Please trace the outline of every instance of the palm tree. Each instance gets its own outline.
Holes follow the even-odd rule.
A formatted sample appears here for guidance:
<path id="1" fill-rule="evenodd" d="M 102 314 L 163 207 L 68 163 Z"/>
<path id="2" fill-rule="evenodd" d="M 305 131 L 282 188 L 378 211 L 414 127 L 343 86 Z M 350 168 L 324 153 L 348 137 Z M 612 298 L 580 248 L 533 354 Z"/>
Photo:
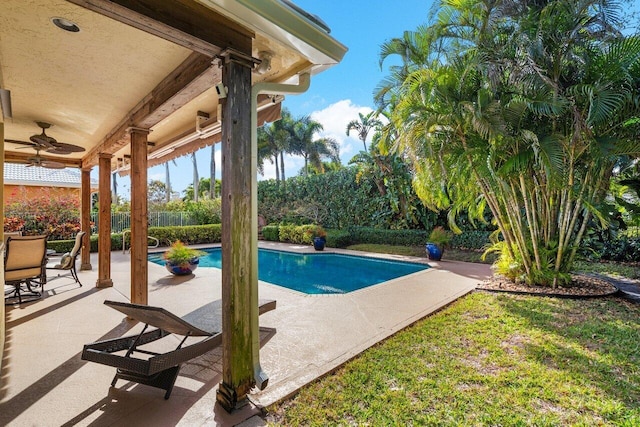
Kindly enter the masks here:
<path id="1" fill-rule="evenodd" d="M 353 129 L 358 132 L 358 137 L 363 143 L 364 147 L 364 151 L 367 151 L 366 140 L 368 135 L 371 130 L 377 128 L 383 124 L 377 118 L 377 113 L 373 111 L 365 115 L 359 112 L 359 119 L 350 121 L 347 126 L 346 131 L 347 137 Z"/>
<path id="2" fill-rule="evenodd" d="M 616 4 L 594 0 L 554 0 L 526 3 L 508 0 L 478 0 L 470 2 L 442 2 L 432 25 L 419 29 L 420 35 L 404 38 L 403 42 L 420 41 L 409 52 L 424 50 L 421 56 L 398 52 L 405 65 L 393 70 L 377 100 L 390 106 L 392 125 L 398 134 L 396 150 L 409 156 L 415 168 L 414 184 L 419 195 L 432 209 L 449 209 L 452 217 L 463 210 L 481 220 L 486 206 L 492 212 L 503 239 L 494 246 L 502 254 L 497 264 L 498 270 L 514 279 L 529 283 L 557 285 L 569 281 L 572 262 L 590 219 L 594 216 L 604 223 L 604 218 L 595 208 L 602 199 L 616 159 L 619 154 L 640 155 L 640 146 L 623 124 L 639 114 L 640 37 L 620 35 L 616 19 L 619 14 Z M 383 49 L 383 60 L 389 52 Z"/>
<path id="3" fill-rule="evenodd" d="M 308 116 L 304 116 L 294 121 L 293 126 L 289 128 L 291 147 L 292 152 L 303 157 L 305 162 L 304 171 L 304 175 L 308 176 L 308 167 L 309 163 L 313 164 L 319 171 L 324 171 L 322 164 L 322 159 L 327 158 L 335 162 L 340 162 L 339 155 L 339 145 L 335 139 L 331 138 L 323 138 L 315 139 L 315 134 L 323 130 L 323 126 L 318 122 L 314 121 Z"/>
<path id="4" fill-rule="evenodd" d="M 258 129 L 258 166 L 260 173 L 263 173 L 264 161 L 268 159 L 272 164 L 275 164 L 276 174 L 276 183 L 282 182 L 285 186 L 285 175 L 284 154 L 290 152 L 291 131 L 289 130 L 293 128 L 293 120 L 290 113 L 287 109 L 283 109 L 281 115 L 281 119 L 272 123 L 266 124 Z"/>

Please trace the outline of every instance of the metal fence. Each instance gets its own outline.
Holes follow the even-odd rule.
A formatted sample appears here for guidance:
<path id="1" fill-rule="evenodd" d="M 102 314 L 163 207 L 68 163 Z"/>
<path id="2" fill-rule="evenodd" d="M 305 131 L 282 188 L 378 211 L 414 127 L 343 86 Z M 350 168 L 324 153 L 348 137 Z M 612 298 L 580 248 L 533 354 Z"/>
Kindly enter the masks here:
<path id="1" fill-rule="evenodd" d="M 148 223 L 150 227 L 182 226 L 189 225 L 198 225 L 197 221 L 190 212 L 148 212 Z M 123 230 L 130 229 L 131 225 L 131 217 L 129 212 L 123 212 L 119 213 L 111 213 L 111 229 L 112 233 L 121 233 Z M 92 231 L 97 232 L 98 228 L 98 213 L 91 213 L 91 220 L 95 227 Z"/>

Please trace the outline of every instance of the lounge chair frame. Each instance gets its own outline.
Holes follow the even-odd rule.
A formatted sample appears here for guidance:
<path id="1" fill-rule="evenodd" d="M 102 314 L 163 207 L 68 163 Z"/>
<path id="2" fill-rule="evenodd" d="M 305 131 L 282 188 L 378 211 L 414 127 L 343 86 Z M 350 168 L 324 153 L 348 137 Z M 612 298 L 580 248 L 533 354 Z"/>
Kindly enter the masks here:
<path id="1" fill-rule="evenodd" d="M 68 267 L 64 267 L 60 264 L 51 265 L 47 265 L 46 268 L 48 270 L 62 270 L 69 271 L 69 273 L 75 281 L 82 288 L 82 284 L 79 279 L 76 268 L 76 260 L 82 249 L 82 241 L 84 236 L 87 232 L 81 231 L 76 235 L 74 246 L 69 253 L 71 261 Z M 65 275 L 59 274 L 57 277 L 62 277 Z"/>
<path id="2" fill-rule="evenodd" d="M 212 324 L 210 319 L 204 319 L 207 325 L 195 325 L 159 307 L 110 301 L 103 303 L 123 313 L 129 317 L 144 323 L 144 327 L 139 334 L 85 344 L 82 354 L 82 359 L 118 368 L 110 386 L 114 387 L 118 379 L 123 379 L 165 390 L 165 399 L 169 398 L 179 372 L 181 364 L 204 354 L 220 345 L 222 341 L 222 336 L 219 317 L 221 317 L 221 301 L 217 300 L 210 309 L 214 319 Z M 158 353 L 139 348 L 144 345 L 172 334 L 184 336 L 176 348 L 166 353 Z M 275 309 L 276 302 L 272 300 L 260 300 L 260 314 Z M 183 346 L 188 337 L 205 336 L 203 340 L 187 346 Z M 144 359 L 135 357 L 135 352 L 151 357 Z M 147 332 L 149 325 L 158 328 Z M 127 350 L 125 354 L 113 354 Z"/>

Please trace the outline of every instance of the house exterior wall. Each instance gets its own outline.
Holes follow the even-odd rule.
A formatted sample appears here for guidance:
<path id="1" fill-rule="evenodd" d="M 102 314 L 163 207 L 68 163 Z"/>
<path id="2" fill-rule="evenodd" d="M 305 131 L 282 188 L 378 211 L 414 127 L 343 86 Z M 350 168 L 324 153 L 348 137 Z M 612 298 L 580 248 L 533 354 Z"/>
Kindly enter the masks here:
<path id="1" fill-rule="evenodd" d="M 59 187 L 47 186 L 39 186 L 11 185 L 4 185 L 4 205 L 6 206 L 12 204 L 10 203 L 27 201 L 42 197 L 59 198 L 73 198 L 80 199 L 80 188 Z"/>

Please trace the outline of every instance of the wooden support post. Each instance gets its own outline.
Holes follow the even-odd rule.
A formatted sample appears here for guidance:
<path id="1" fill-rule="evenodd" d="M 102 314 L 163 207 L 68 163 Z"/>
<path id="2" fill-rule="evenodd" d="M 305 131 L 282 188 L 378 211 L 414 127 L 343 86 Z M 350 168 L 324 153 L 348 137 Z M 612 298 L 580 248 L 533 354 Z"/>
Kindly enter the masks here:
<path id="1" fill-rule="evenodd" d="M 90 260 L 90 243 L 91 227 L 90 222 L 91 200 L 91 180 L 90 175 L 91 169 L 81 169 L 81 230 L 86 233 L 83 238 L 82 245 L 80 270 L 92 270 L 92 266 Z"/>
<path id="2" fill-rule="evenodd" d="M 96 287 L 101 288 L 114 286 L 110 276 L 111 256 L 111 190 L 110 186 L 111 168 L 111 161 L 112 155 L 103 153 L 99 155 L 99 208 L 98 231 L 98 278 L 96 283 Z"/>
<path id="3" fill-rule="evenodd" d="M 147 166 L 147 140 L 148 130 L 139 128 L 129 128 L 131 143 L 131 286 L 131 303 L 148 305 L 148 245 L 147 241 L 148 229 Z"/>
<path id="4" fill-rule="evenodd" d="M 5 330 L 6 326 L 4 302 L 0 308 L 0 371 L 2 367 L 2 361 L 5 360 L 4 356 L 5 340 L 6 335 Z M 1 201 L 0 211 L 2 214 L 3 222 L 5 217 L 4 202 L 4 142 L 0 147 L 0 178 L 1 182 L 0 189 L 0 203 Z M 4 227 L 0 232 L 0 238 L 2 238 L 0 245 L 0 266 L 4 273 Z M 4 141 L 4 123 L 0 118 L 0 140 Z M 5 283 L 3 274 L 2 280 L 3 288 Z"/>
<path id="5" fill-rule="evenodd" d="M 257 291 L 257 283 L 251 283 L 252 270 L 257 270 L 257 263 L 253 262 L 251 254 L 251 196 L 252 196 L 250 103 L 251 87 L 251 64 L 242 54 L 238 57 L 231 53 L 223 61 L 223 83 L 227 90 L 227 96 L 222 103 L 222 285 L 223 378 L 217 393 L 217 401 L 229 412 L 245 404 L 246 396 L 255 383 L 253 368 L 253 354 L 251 326 L 252 311 L 251 307 L 252 293 Z"/>

